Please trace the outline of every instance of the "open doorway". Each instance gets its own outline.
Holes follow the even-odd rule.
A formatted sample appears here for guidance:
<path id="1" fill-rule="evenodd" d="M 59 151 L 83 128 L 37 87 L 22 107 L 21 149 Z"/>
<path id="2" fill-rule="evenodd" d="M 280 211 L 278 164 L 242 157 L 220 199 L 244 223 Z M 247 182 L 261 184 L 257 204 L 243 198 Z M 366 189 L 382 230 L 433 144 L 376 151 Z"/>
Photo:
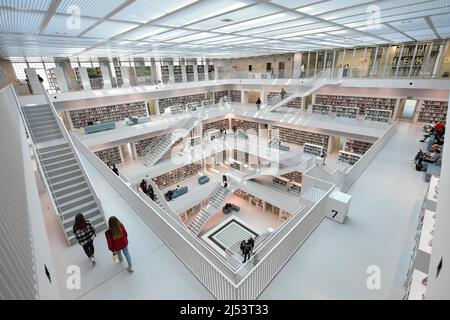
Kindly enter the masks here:
<path id="1" fill-rule="evenodd" d="M 406 121 L 412 122 L 414 118 L 415 113 L 418 102 L 418 100 L 412 99 L 401 99 L 400 102 L 397 114 L 397 118 L 401 120 Z"/>

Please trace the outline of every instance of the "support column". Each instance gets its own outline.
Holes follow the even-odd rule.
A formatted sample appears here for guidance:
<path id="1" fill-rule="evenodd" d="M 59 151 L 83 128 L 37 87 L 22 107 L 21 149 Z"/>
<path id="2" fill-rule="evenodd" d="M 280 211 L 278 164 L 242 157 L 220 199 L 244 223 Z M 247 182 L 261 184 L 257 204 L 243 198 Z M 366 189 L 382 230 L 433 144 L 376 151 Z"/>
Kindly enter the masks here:
<path id="1" fill-rule="evenodd" d="M 302 61 L 302 53 L 295 53 L 294 56 L 293 73 L 293 78 L 296 79 L 300 78 L 300 72 Z"/>
<path id="2" fill-rule="evenodd" d="M 88 74 L 87 69 L 86 67 L 78 67 L 79 71 L 83 88 L 85 89 L 83 90 L 90 90 L 92 89 L 90 81 Z"/>
<path id="3" fill-rule="evenodd" d="M 175 80 L 173 66 L 173 60 L 169 60 L 171 61 L 168 61 L 169 80 L 169 83 L 175 83 Z"/>
<path id="4" fill-rule="evenodd" d="M 197 59 L 194 59 L 193 64 L 194 77 L 194 81 L 197 82 L 199 81 L 198 73 L 197 64 Z"/>
<path id="5" fill-rule="evenodd" d="M 180 61 L 181 70 L 182 74 L 182 82 L 188 82 L 187 78 L 186 67 L 186 63 L 184 58 L 181 58 Z"/>
<path id="6" fill-rule="evenodd" d="M 219 79 L 219 66 L 214 60 L 214 80 L 218 81 Z"/>
<path id="7" fill-rule="evenodd" d="M 56 67 L 60 67 L 62 71 L 62 76 L 60 75 L 56 75 L 59 87 L 62 92 L 60 81 L 60 77 L 62 79 L 64 76 L 68 91 L 74 91 L 79 90 L 79 87 L 74 70 L 73 69 L 69 58 L 59 58 L 55 57 L 54 60 Z"/>
<path id="8" fill-rule="evenodd" d="M 123 66 L 121 66 L 120 69 L 121 70 L 122 82 L 123 82 L 122 87 L 130 87 L 130 80 L 129 71 L 129 67 Z"/>
<path id="9" fill-rule="evenodd" d="M 104 89 L 108 89 L 112 88 L 112 84 L 109 70 L 110 70 L 109 66 L 101 65 L 100 67 L 102 75 L 103 83 L 103 87 Z"/>
<path id="10" fill-rule="evenodd" d="M 205 77 L 205 81 L 208 81 L 209 79 L 208 70 L 208 66 L 209 60 L 207 59 L 205 59 L 204 72 Z"/>
<path id="11" fill-rule="evenodd" d="M 161 80 L 158 76 L 158 72 L 155 59 L 153 58 L 150 59 L 151 65 L 151 71 L 153 80 L 158 81 L 156 80 Z"/>
<path id="12" fill-rule="evenodd" d="M 44 93 L 40 82 L 39 82 L 37 74 L 35 69 L 33 68 L 28 68 L 24 69 L 26 75 L 29 80 L 29 84 L 33 95 L 37 95 L 42 94 Z"/>
<path id="13" fill-rule="evenodd" d="M 69 90 L 68 84 L 65 76 L 64 71 L 61 67 L 57 66 L 55 68 L 55 75 L 57 82 L 58 87 L 61 93 L 62 92 L 68 92 Z"/>

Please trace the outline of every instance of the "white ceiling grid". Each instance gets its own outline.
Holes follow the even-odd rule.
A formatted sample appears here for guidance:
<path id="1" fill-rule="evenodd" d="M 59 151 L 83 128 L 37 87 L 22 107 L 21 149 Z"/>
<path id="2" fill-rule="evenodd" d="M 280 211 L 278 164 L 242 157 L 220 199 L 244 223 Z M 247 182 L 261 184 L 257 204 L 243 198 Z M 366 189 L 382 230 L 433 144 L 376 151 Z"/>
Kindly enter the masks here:
<path id="1" fill-rule="evenodd" d="M 6 57 L 29 56 L 49 57 L 65 55 L 86 57 L 105 56 L 152 56 L 167 57 L 172 56 L 189 57 L 231 57 L 248 56 L 393 43 L 407 41 L 423 41 L 448 38 L 450 34 L 450 0 L 270 0 L 73 0 L 0 0 L 0 54 Z M 375 25 L 367 23 L 378 16 L 380 23 Z M 70 25 L 70 19 L 77 19 L 76 28 Z M 74 15 L 78 10 L 80 17 Z"/>

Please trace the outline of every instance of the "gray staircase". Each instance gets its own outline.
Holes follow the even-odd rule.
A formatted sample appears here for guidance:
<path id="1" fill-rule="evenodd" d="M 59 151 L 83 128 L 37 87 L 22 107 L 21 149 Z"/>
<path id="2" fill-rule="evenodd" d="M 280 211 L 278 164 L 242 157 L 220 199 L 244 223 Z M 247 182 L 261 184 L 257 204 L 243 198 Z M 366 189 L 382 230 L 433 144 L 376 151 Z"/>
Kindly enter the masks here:
<path id="1" fill-rule="evenodd" d="M 81 213 L 89 220 L 98 232 L 106 229 L 106 223 L 101 206 L 90 183 L 87 179 L 78 157 L 71 146 L 71 141 L 65 137 L 59 126 L 55 117 L 49 105 L 43 106 L 22 107 L 22 109 L 25 120 L 36 147 L 36 157 L 42 174 L 58 212 L 68 243 L 71 245 L 76 242 L 72 229 L 76 214 Z"/>
<path id="2" fill-rule="evenodd" d="M 39 143 L 63 138 L 63 136 L 54 117 L 49 105 L 39 105 L 41 106 L 26 107 L 22 108 L 23 112 L 29 131 L 29 132 L 35 144 Z"/>
<path id="3" fill-rule="evenodd" d="M 148 166 L 152 166 L 160 160 L 163 156 L 172 146 L 178 139 L 186 137 L 190 133 L 197 123 L 199 119 L 195 117 L 190 117 L 183 125 L 181 130 L 176 129 L 170 133 L 159 137 L 154 141 L 149 146 L 145 156 L 144 165 Z"/>
<path id="4" fill-rule="evenodd" d="M 229 184 L 227 188 L 220 186 L 212 195 L 208 205 L 201 209 L 197 216 L 194 219 L 188 228 L 197 236 L 200 232 L 201 228 L 206 224 L 209 219 L 211 215 L 220 210 L 226 199 L 230 196 L 233 191 L 232 186 Z"/>

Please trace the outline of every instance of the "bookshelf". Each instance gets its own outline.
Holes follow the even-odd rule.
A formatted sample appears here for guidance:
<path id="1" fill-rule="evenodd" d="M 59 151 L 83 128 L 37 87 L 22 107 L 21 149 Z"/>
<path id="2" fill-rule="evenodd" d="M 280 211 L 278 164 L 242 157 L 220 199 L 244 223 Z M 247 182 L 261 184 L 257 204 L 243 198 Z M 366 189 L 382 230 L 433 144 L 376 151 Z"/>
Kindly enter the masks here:
<path id="1" fill-rule="evenodd" d="M 393 98 L 368 97 L 362 96 L 351 96 L 331 95 L 327 95 L 317 94 L 315 97 L 315 104 L 328 105 L 332 107 L 330 111 L 335 112 L 338 106 L 354 107 L 358 108 L 360 116 L 365 114 L 365 109 L 375 109 L 390 110 L 393 114 L 397 103 L 397 99 Z"/>
<path id="2" fill-rule="evenodd" d="M 193 111 L 197 110 L 200 106 L 201 104 L 198 102 L 191 102 L 186 104 L 184 109 L 191 111 Z"/>
<path id="3" fill-rule="evenodd" d="M 343 151 L 339 151 L 338 153 L 339 157 L 338 160 L 343 163 L 353 165 L 361 158 L 361 155 L 349 152 Z"/>
<path id="4" fill-rule="evenodd" d="M 289 213 L 285 211 L 280 209 L 279 215 L 279 219 L 284 222 L 285 221 L 286 221 L 292 217 L 292 214 Z"/>
<path id="5" fill-rule="evenodd" d="M 197 65 L 198 79 L 200 81 L 204 81 L 205 79 L 205 66 L 203 65 Z"/>
<path id="6" fill-rule="evenodd" d="M 285 191 L 288 191 L 289 189 L 289 180 L 285 178 L 281 177 L 275 177 L 275 175 L 272 179 L 272 184 L 276 187 Z"/>
<path id="7" fill-rule="evenodd" d="M 186 106 L 185 106 L 181 104 L 176 104 L 178 105 L 174 105 L 170 106 L 170 110 L 171 114 L 175 114 L 182 113 L 186 111 Z"/>
<path id="8" fill-rule="evenodd" d="M 336 109 L 336 117 L 345 118 L 356 119 L 358 114 L 358 108 L 356 107 L 351 107 L 337 106 Z"/>
<path id="9" fill-rule="evenodd" d="M 183 106 L 189 103 L 201 103 L 204 99 L 205 101 L 205 94 L 192 94 L 194 95 L 180 96 L 176 97 L 162 98 L 158 100 L 159 110 L 160 108 L 160 113 L 163 114 L 165 109 L 169 107 L 181 105 Z"/>
<path id="10" fill-rule="evenodd" d="M 248 164 L 249 162 L 249 153 L 234 149 L 233 150 L 232 155 L 232 159 L 236 161 L 241 163 Z"/>
<path id="11" fill-rule="evenodd" d="M 216 166 L 222 164 L 226 161 L 227 161 L 227 151 L 225 150 L 221 151 L 223 152 L 219 152 L 215 153 L 214 158 L 214 165 Z"/>
<path id="12" fill-rule="evenodd" d="M 306 143 L 322 146 L 326 150 L 328 150 L 329 136 L 323 134 L 306 131 L 287 128 L 274 126 L 270 126 L 270 139 L 276 138 L 283 142 L 290 143 L 303 146 Z M 278 130 L 278 134 L 276 133 Z"/>
<path id="13" fill-rule="evenodd" d="M 245 200 L 251 204 L 255 206 L 261 210 L 264 210 L 264 202 L 263 200 L 248 193 L 240 189 L 238 189 L 233 193 L 237 196 Z"/>
<path id="14" fill-rule="evenodd" d="M 283 107 L 291 108 L 302 109 L 303 105 L 303 98 L 301 97 L 297 97 L 284 104 Z M 276 103 L 280 98 L 280 92 L 267 92 L 267 102 L 272 103 Z"/>
<path id="15" fill-rule="evenodd" d="M 170 78 L 169 73 L 169 66 L 165 65 L 161 66 L 161 79 L 164 84 L 170 83 L 169 82 Z"/>
<path id="16" fill-rule="evenodd" d="M 259 123 L 255 122 L 238 119 L 232 118 L 231 121 L 231 125 L 232 129 L 234 126 L 239 130 L 240 130 L 248 132 L 253 132 L 256 134 L 260 133 L 259 132 Z"/>
<path id="17" fill-rule="evenodd" d="M 117 164 L 115 165 L 122 163 L 122 159 L 119 147 L 115 147 L 107 149 L 106 149 L 94 152 L 104 163 L 109 164 Z"/>
<path id="18" fill-rule="evenodd" d="M 302 173 L 298 171 L 294 171 L 286 174 L 282 174 L 284 175 L 280 176 L 288 179 L 292 182 L 297 182 L 295 183 L 301 184 L 302 182 Z"/>
<path id="19" fill-rule="evenodd" d="M 89 121 L 95 122 L 96 121 L 107 122 L 112 121 L 116 122 L 124 120 L 128 116 L 132 115 L 138 117 L 143 117 L 148 116 L 147 107 L 145 101 L 141 101 L 137 102 L 134 102 L 122 104 L 106 106 L 101 107 L 77 110 L 68 111 L 74 128 L 78 128 L 85 127 Z"/>
<path id="20" fill-rule="evenodd" d="M 294 182 L 290 182 L 290 186 L 289 191 L 292 192 L 296 193 L 300 195 L 301 193 L 301 184 L 299 184 Z"/>
<path id="21" fill-rule="evenodd" d="M 381 122 L 389 122 L 389 121 L 391 117 L 392 113 L 390 110 L 374 109 L 366 109 L 365 114 L 365 120 Z"/>
<path id="22" fill-rule="evenodd" d="M 134 142 L 134 146 L 136 153 L 136 154 L 138 157 L 142 157 L 146 155 L 145 153 L 144 153 L 146 149 L 153 141 L 154 140 L 158 138 L 159 137 L 152 137 L 150 138 L 149 138 L 141 140 Z"/>
<path id="23" fill-rule="evenodd" d="M 224 91 L 217 91 L 213 92 L 214 96 L 214 102 L 215 104 L 219 103 L 221 98 L 229 96 L 229 94 L 228 90 Z"/>
<path id="24" fill-rule="evenodd" d="M 321 105 L 313 104 L 312 107 L 312 114 L 323 115 L 329 115 L 330 111 L 330 106 L 326 105 Z"/>
<path id="25" fill-rule="evenodd" d="M 206 108 L 211 108 L 214 104 L 214 100 L 210 99 L 212 100 L 203 100 L 201 103 L 202 106 Z"/>
<path id="26" fill-rule="evenodd" d="M 215 79 L 214 72 L 215 74 L 215 70 L 214 65 L 209 65 L 207 66 L 208 70 L 208 76 L 209 80 L 213 80 Z"/>
<path id="27" fill-rule="evenodd" d="M 152 179 L 158 187 L 158 188 L 163 189 L 187 179 L 195 175 L 205 169 L 203 163 L 192 163 L 187 165 L 156 177 Z"/>
<path id="28" fill-rule="evenodd" d="M 51 69 L 46 69 L 46 74 L 48 81 L 50 89 L 51 89 L 56 92 L 60 90 L 59 89 L 57 78 L 55 72 L 55 68 L 49 68 Z"/>
<path id="29" fill-rule="evenodd" d="M 203 129 L 203 136 L 205 136 L 209 130 L 218 130 L 223 129 L 228 130 L 229 128 L 229 120 L 227 119 L 223 119 L 221 120 L 220 120 L 208 123 L 204 123 L 203 126 L 202 131 Z"/>
<path id="30" fill-rule="evenodd" d="M 116 78 L 117 86 L 120 87 L 122 86 L 123 82 L 121 70 L 121 67 L 115 65 L 114 68 Z"/>
<path id="31" fill-rule="evenodd" d="M 183 82 L 182 74 L 182 70 L 180 65 L 175 65 L 173 66 L 174 78 L 175 82 L 178 83 Z"/>
<path id="32" fill-rule="evenodd" d="M 231 102 L 236 103 L 241 103 L 241 91 L 239 90 L 230 90 L 230 92 Z"/>
<path id="33" fill-rule="evenodd" d="M 303 152 L 309 154 L 316 156 L 320 156 L 323 150 L 324 150 L 323 146 L 309 143 L 305 143 L 303 148 Z M 325 152 L 326 154 L 326 149 Z"/>
<path id="34" fill-rule="evenodd" d="M 194 66 L 192 65 L 186 65 L 186 69 L 187 81 L 189 82 L 193 82 L 195 80 L 194 77 Z"/>
<path id="35" fill-rule="evenodd" d="M 373 143 L 365 142 L 356 140 L 348 139 L 347 140 L 345 144 L 345 151 L 357 154 L 363 155 L 372 147 Z"/>
<path id="36" fill-rule="evenodd" d="M 448 106 L 448 102 L 444 101 L 440 101 L 424 100 L 422 103 L 417 122 L 429 123 L 433 123 L 436 121 L 441 121 L 445 122 L 447 120 Z"/>

